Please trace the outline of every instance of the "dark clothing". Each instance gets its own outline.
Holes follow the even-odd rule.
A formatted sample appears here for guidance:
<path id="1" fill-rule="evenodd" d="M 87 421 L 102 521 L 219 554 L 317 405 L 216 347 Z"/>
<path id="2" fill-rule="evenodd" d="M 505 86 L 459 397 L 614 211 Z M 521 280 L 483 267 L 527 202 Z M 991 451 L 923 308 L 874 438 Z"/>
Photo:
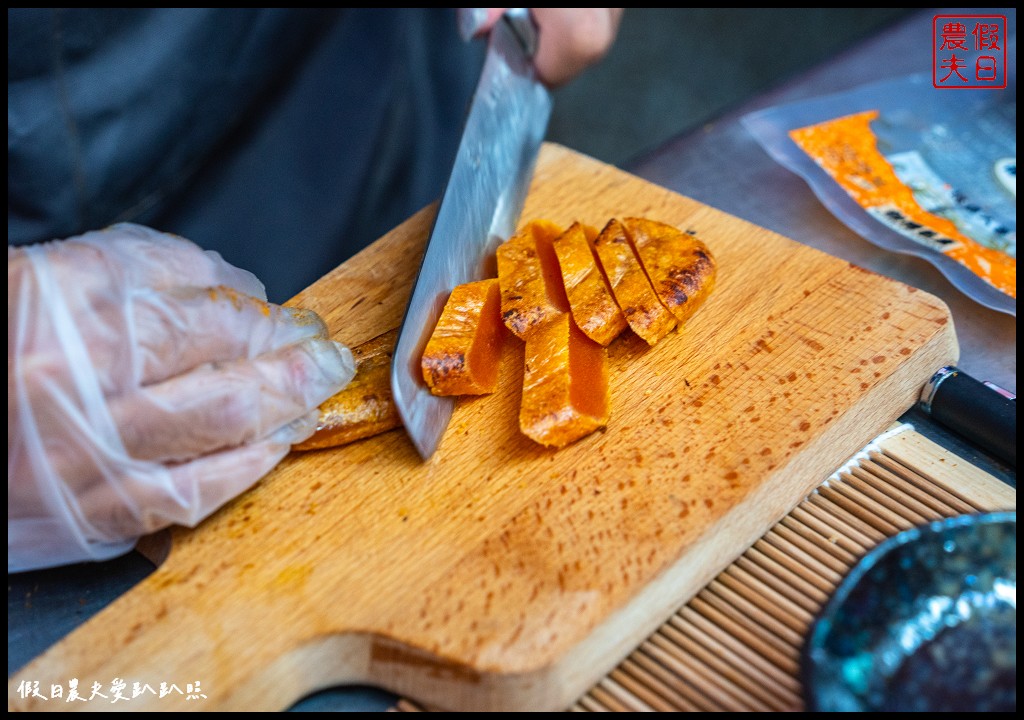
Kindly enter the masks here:
<path id="1" fill-rule="evenodd" d="M 452 9 L 9 9 L 8 154 L 8 228 L 10 245 L 66 237 L 121 221 L 133 221 L 187 237 L 257 275 L 266 285 L 270 299 L 280 303 L 440 195 L 453 158 L 468 102 L 481 67 L 483 46 L 459 41 Z"/>

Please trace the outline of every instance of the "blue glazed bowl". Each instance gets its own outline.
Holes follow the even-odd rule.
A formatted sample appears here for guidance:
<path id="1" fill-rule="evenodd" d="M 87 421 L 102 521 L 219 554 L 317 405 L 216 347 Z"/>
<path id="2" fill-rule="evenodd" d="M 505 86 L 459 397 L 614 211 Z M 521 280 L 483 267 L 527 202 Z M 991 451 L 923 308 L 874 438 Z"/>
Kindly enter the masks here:
<path id="1" fill-rule="evenodd" d="M 961 516 L 920 526 L 891 537 L 863 556 L 836 589 L 809 629 L 801 654 L 801 676 L 807 711 L 1016 711 L 1016 516 L 1014 511 Z"/>

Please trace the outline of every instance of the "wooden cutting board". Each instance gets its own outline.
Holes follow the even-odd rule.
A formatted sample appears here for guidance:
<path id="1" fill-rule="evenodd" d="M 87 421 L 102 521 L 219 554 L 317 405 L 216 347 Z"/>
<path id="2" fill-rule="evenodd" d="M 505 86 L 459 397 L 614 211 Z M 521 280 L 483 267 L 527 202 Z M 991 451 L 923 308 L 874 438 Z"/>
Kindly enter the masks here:
<path id="1" fill-rule="evenodd" d="M 692 321 L 651 349 L 629 333 L 610 348 L 612 415 L 608 428 L 559 451 L 542 448 L 518 433 L 517 419 L 523 352 L 517 340 L 506 344 L 501 387 L 495 395 L 461 401 L 436 455 L 423 463 L 401 429 L 340 448 L 290 456 L 264 480 L 194 530 L 175 530 L 169 556 L 151 576 L 9 680 L 9 706 L 20 709 L 77 705 L 19 699 L 20 681 L 109 687 L 114 678 L 146 686 L 200 684 L 202 697 L 143 695 L 113 709 L 283 709 L 317 689 L 347 683 L 378 685 L 432 706 L 454 709 L 538 710 L 565 709 L 840 465 L 911 406 L 933 370 L 958 358 L 951 316 L 940 300 L 806 247 L 561 147 L 545 145 L 523 217 L 600 225 L 613 216 L 644 215 L 696 232 L 719 260 L 718 288 Z M 428 208 L 297 296 L 293 303 L 321 312 L 337 339 L 355 345 L 399 324 L 432 217 Z"/>

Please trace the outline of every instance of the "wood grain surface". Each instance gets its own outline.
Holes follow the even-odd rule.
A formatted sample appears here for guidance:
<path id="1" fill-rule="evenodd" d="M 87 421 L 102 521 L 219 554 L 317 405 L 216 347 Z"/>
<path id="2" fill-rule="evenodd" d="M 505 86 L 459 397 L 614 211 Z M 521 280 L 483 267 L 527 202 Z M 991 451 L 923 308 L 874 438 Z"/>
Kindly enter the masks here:
<path id="1" fill-rule="evenodd" d="M 570 707 L 569 711 L 596 712 L 694 711 L 713 712 L 796 712 L 805 710 L 805 694 L 800 680 L 801 651 L 808 628 L 854 565 L 879 542 L 909 528 L 948 517 L 1015 510 L 1017 490 L 915 431 L 911 425 L 900 423 L 886 431 L 827 480 L 639 645 L 629 656 Z M 400 698 L 392 710 L 421 712 L 428 709 Z"/>
<path id="2" fill-rule="evenodd" d="M 609 217 L 648 216 L 694 233 L 706 243 L 719 262 L 718 288 L 695 317 L 651 349 L 629 332 L 610 345 L 611 423 L 602 431 L 559 451 L 542 448 L 520 434 L 517 422 L 523 351 L 519 340 L 505 344 L 500 388 L 494 395 L 461 400 L 437 454 L 423 463 L 401 429 L 336 449 L 292 454 L 264 480 L 194 530 L 175 529 L 170 555 L 152 575 L 8 681 L 11 709 L 46 709 L 50 704 L 17 698 L 18 681 L 102 683 L 201 682 L 204 699 L 144 696 L 111 709 L 282 709 L 319 688 L 346 683 L 375 684 L 431 706 L 451 709 L 538 710 L 567 708 L 839 466 L 911 406 L 934 369 L 957 360 L 956 337 L 945 305 L 936 298 L 808 248 L 561 147 L 545 145 L 523 216 L 602 226 Z M 428 208 L 297 296 L 292 303 L 317 310 L 340 341 L 357 344 L 399 324 L 433 215 Z"/>

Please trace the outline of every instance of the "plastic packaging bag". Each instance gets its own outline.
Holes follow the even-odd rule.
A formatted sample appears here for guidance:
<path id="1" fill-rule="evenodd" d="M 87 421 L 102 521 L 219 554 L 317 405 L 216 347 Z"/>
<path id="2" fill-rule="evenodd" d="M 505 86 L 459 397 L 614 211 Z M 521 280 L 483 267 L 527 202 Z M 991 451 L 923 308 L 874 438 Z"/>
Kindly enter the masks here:
<path id="1" fill-rule="evenodd" d="M 916 255 L 934 264 L 962 292 L 983 305 L 1016 316 L 1016 89 L 958 92 L 933 88 L 931 75 L 915 75 L 869 85 L 847 92 L 759 111 L 743 118 L 744 125 L 776 160 L 805 179 L 825 206 L 850 228 L 877 246 L 894 252 Z"/>

